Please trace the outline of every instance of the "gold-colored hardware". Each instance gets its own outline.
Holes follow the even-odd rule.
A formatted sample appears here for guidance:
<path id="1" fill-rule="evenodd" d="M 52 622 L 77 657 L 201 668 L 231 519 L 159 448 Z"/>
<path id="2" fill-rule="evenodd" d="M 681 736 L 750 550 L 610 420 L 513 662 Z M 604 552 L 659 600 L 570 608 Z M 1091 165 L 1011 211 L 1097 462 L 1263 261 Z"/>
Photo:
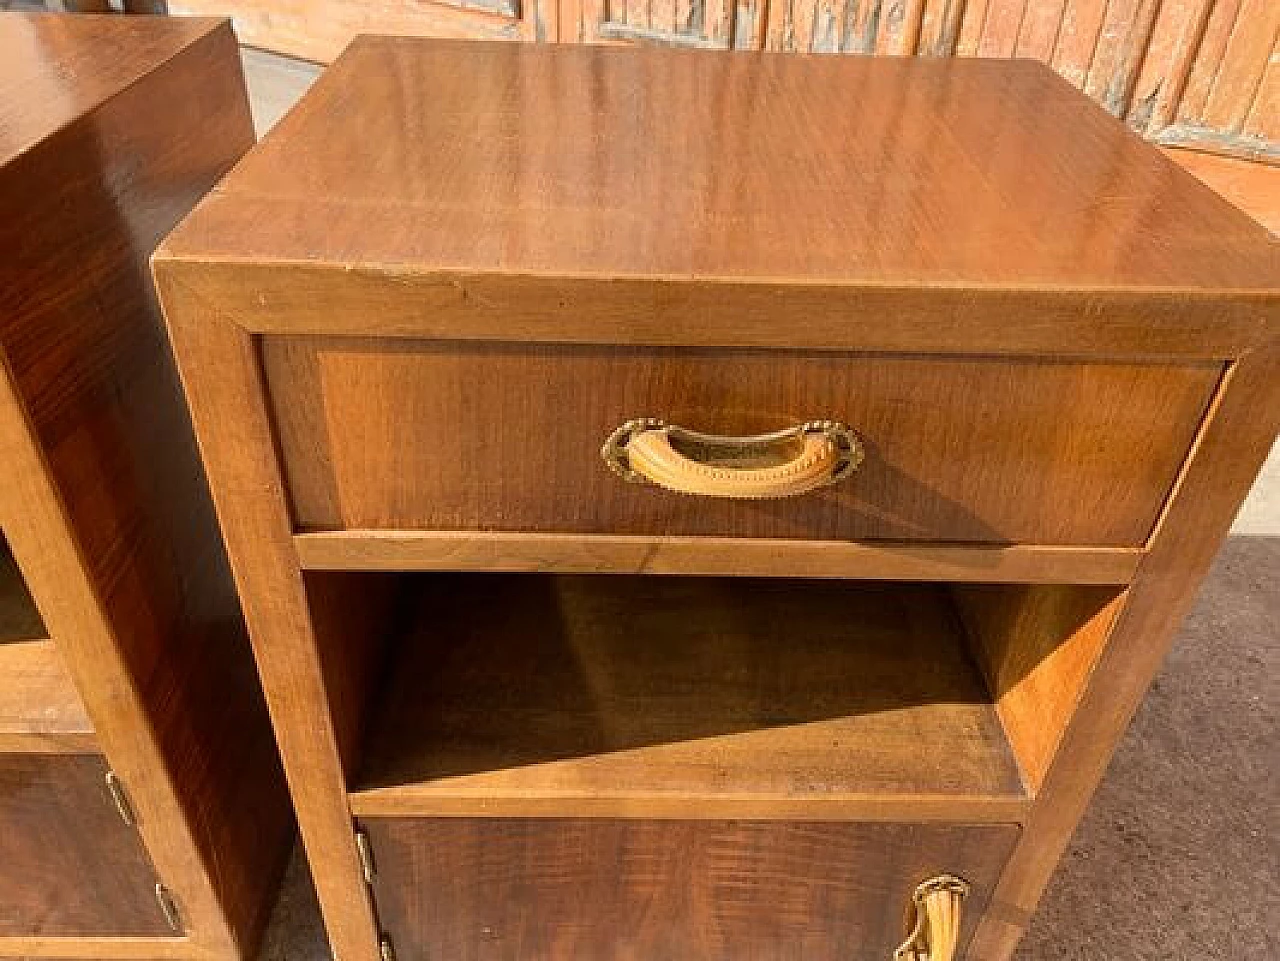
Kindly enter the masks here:
<path id="1" fill-rule="evenodd" d="M 136 827 L 137 821 L 135 812 L 121 779 L 112 771 L 107 771 L 105 778 L 106 786 L 111 796 L 121 818 L 125 824 L 131 827 Z"/>
<path id="2" fill-rule="evenodd" d="M 182 933 L 181 919 L 177 904 L 170 892 L 162 883 L 156 883 L 155 888 L 155 894 L 162 913 L 171 929 L 178 933 Z"/>
<path id="3" fill-rule="evenodd" d="M 745 499 L 760 499 L 796 496 L 838 482 L 856 470 L 866 455 L 858 435 L 844 425 L 833 421 L 812 421 L 768 434 L 740 437 L 705 434 L 668 424 L 656 418 L 639 418 L 624 423 L 611 434 L 601 449 L 602 458 L 613 471 L 628 482 L 655 485 L 677 492 L 706 496 Z"/>
<path id="4" fill-rule="evenodd" d="M 910 935 L 894 952 L 894 961 L 953 961 L 958 950 L 962 916 L 962 901 L 970 893 L 970 885 L 961 878 L 951 875 L 943 875 L 929 879 L 917 886 L 912 897 L 909 922 L 912 927 Z"/>
<path id="5" fill-rule="evenodd" d="M 396 956 L 393 945 L 390 939 L 385 935 L 380 938 L 379 950 L 381 961 L 396 961 Z"/>
<path id="6" fill-rule="evenodd" d="M 370 842 L 366 831 L 362 828 L 357 828 L 355 834 L 357 849 L 361 865 L 363 881 L 367 884 L 372 884 L 376 875 L 376 867 Z"/>

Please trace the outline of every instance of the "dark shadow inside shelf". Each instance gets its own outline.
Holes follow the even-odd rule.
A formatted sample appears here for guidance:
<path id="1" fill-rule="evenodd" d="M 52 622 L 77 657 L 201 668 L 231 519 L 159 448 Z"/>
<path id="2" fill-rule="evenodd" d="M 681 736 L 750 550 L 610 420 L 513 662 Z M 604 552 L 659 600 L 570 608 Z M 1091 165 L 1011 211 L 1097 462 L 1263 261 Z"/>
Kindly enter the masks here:
<path id="1" fill-rule="evenodd" d="M 47 632 L 26 584 L 4 537 L 0 533 L 0 643 L 47 638 Z"/>
<path id="2" fill-rule="evenodd" d="M 404 576 L 401 621 L 389 644 L 381 687 L 371 700 L 356 791 L 470 781 L 477 790 L 591 790 L 596 781 L 619 789 L 781 791 L 1019 795 L 1023 784 L 946 586 L 931 584 L 590 575 L 425 574 Z"/>

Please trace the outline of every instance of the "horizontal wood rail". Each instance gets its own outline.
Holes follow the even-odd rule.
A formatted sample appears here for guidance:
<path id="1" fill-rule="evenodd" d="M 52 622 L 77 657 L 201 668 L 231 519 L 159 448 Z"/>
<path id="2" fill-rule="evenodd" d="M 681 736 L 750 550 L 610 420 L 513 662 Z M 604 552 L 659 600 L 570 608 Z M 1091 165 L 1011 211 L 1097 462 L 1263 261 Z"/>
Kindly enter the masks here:
<path id="1" fill-rule="evenodd" d="M 56 937 L 32 936 L 28 937 L 0 937 L 0 958 L 11 957 L 25 958 L 36 957 L 51 959 L 94 959 L 110 957 L 124 961 L 176 961 L 188 959 L 195 961 L 214 956 L 187 938 L 126 937 Z"/>
<path id="2" fill-rule="evenodd" d="M 1141 548 L 1098 548 L 1027 545 L 947 545 L 894 542 L 867 543 L 712 537 L 680 537 L 453 531 L 343 530 L 299 533 L 293 538 L 302 568 L 317 570 L 430 570 L 769 576 L 1018 583 L 1127 584 L 1145 553 Z"/>
<path id="3" fill-rule="evenodd" d="M 908 819 L 914 822 L 1023 823 L 1032 805 L 1031 798 L 1008 796 L 972 797 L 881 795 L 788 798 L 775 796 L 693 796 L 676 793 L 658 795 L 651 792 L 617 793 L 602 797 L 582 794 L 542 795 L 469 795 L 464 789 L 453 793 L 413 784 L 355 790 L 348 796 L 353 815 L 367 817 L 476 817 L 479 810 L 487 817 L 536 818 L 588 817 L 619 818 L 642 816 L 647 819 L 684 820 L 711 819 L 898 822 Z"/>

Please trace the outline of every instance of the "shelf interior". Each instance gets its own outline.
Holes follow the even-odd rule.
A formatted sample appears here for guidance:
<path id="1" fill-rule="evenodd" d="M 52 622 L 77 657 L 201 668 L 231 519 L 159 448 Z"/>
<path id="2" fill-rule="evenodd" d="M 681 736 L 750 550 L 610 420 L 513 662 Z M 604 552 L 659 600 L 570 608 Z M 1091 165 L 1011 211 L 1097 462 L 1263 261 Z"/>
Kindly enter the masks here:
<path id="1" fill-rule="evenodd" d="M 575 814 L 661 816 L 797 816 L 904 816 L 914 807 L 921 815 L 1007 819 L 1028 799 L 1022 775 L 979 667 L 970 655 L 960 618 L 945 585 L 927 584 L 586 575 L 415 574 L 405 575 L 380 677 L 366 707 L 362 753 L 350 800 L 357 814 Z"/>
<path id="2" fill-rule="evenodd" d="M 0 536 L 0 752 L 97 752 L 93 728 L 79 694 L 53 641 L 49 637 L 7 543 Z"/>

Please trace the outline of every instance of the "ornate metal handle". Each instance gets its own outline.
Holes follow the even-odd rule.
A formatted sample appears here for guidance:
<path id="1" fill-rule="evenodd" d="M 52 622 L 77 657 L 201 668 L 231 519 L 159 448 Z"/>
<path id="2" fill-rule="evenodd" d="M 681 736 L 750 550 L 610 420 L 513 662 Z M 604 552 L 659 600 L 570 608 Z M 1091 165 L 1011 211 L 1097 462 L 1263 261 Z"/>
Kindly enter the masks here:
<path id="1" fill-rule="evenodd" d="M 649 483 L 680 493 L 712 497 L 759 499 L 797 496 L 841 480 L 855 470 L 864 459 L 864 449 L 857 435 L 844 425 L 830 421 L 812 421 L 769 434 L 743 437 L 710 435 L 667 424 L 657 419 L 644 418 L 628 421 L 613 432 L 603 446 L 602 455 L 607 464 L 625 480 L 635 483 Z"/>
<path id="2" fill-rule="evenodd" d="M 969 884 L 962 879 L 951 875 L 942 875 L 921 883 L 914 891 L 910 909 L 909 923 L 913 926 L 910 935 L 894 952 L 894 961 L 953 961 L 958 950 L 962 916 L 962 902 L 970 890 Z"/>

